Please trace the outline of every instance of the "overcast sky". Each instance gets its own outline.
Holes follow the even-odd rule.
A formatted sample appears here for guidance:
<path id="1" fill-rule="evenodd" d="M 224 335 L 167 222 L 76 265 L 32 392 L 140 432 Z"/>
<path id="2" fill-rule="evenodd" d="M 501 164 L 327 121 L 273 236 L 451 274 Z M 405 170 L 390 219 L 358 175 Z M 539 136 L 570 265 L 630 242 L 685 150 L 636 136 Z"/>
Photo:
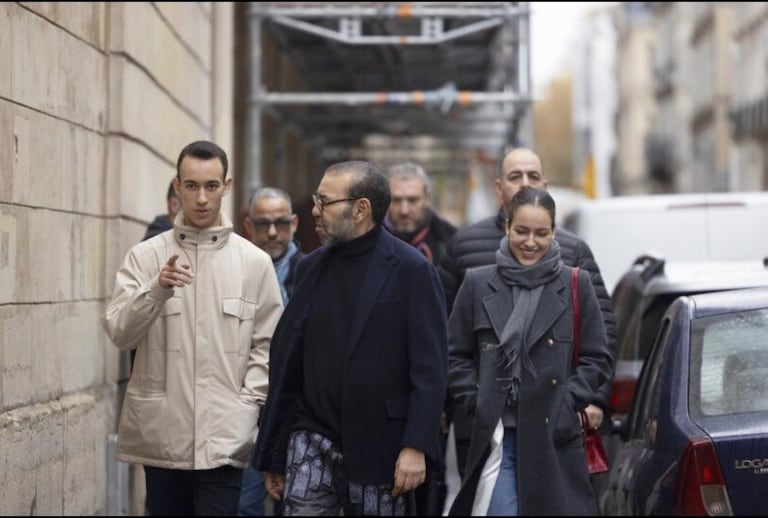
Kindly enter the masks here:
<path id="1" fill-rule="evenodd" d="M 552 79 L 559 75 L 564 68 L 567 73 L 567 49 L 573 44 L 581 17 L 594 6 L 610 4 L 616 2 L 530 2 L 531 46 L 531 67 L 534 98 L 540 99 L 543 91 Z"/>

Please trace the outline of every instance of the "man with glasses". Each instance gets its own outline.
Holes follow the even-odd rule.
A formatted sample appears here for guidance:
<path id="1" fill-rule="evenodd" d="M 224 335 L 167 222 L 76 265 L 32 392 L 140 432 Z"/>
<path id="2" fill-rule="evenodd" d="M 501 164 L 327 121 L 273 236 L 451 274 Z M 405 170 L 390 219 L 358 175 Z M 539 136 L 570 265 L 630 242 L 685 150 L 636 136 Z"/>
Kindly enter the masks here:
<path id="1" fill-rule="evenodd" d="M 411 492 L 424 482 L 427 470 L 442 465 L 437 431 L 446 389 L 447 361 L 447 323 L 444 298 L 435 267 L 416 249 L 382 229 L 382 222 L 391 201 L 387 177 L 369 162 L 355 161 L 333 164 L 326 171 L 313 198 L 315 227 L 323 245 L 299 262 L 296 288 L 279 322 L 271 345 L 269 390 L 257 441 L 254 463 L 265 475 L 267 492 L 282 503 L 284 515 L 331 515 L 343 510 L 344 515 L 404 515 Z"/>
<path id="2" fill-rule="evenodd" d="M 244 221 L 244 226 L 248 231 L 251 241 L 257 246 L 269 254 L 273 261 L 280 285 L 284 303 L 287 304 L 293 290 L 295 279 L 295 267 L 303 255 L 299 245 L 294 236 L 298 226 L 299 218 L 293 211 L 292 201 L 288 193 L 281 189 L 272 187 L 260 187 L 255 190 L 251 196 L 249 203 L 249 212 Z"/>
<path id="3" fill-rule="evenodd" d="M 288 303 L 294 287 L 296 265 L 304 255 L 300 249 L 299 243 L 293 238 L 298 225 L 298 217 L 293 211 L 291 197 L 282 189 L 271 187 L 259 187 L 252 193 L 248 205 L 248 214 L 244 219 L 243 223 L 251 241 L 272 257 L 284 305 Z M 244 473 L 238 515 L 245 516 L 264 516 L 266 492 L 262 473 L 257 471 L 250 462 Z M 273 507 L 274 514 L 280 514 L 279 504 Z"/>

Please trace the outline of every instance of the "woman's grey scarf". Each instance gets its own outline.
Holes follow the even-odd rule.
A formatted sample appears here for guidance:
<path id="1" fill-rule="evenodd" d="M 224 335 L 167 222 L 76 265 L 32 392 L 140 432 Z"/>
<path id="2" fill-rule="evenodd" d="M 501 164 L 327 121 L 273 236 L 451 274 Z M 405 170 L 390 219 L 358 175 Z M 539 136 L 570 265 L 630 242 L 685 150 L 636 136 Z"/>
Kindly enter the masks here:
<path id="1" fill-rule="evenodd" d="M 528 353 L 531 345 L 527 343 L 527 336 L 543 290 L 543 286 L 557 277 L 562 267 L 560 245 L 553 240 L 547 254 L 532 266 L 522 266 L 510 251 L 508 237 L 501 238 L 500 249 L 496 253 L 496 260 L 498 271 L 502 279 L 513 291 L 514 304 L 512 312 L 503 330 L 497 347 L 502 348 L 498 364 L 507 371 L 510 377 L 503 380 L 509 382 L 507 404 L 513 405 L 517 403 L 521 378 L 521 365 L 525 367 L 535 378 L 537 374 Z"/>

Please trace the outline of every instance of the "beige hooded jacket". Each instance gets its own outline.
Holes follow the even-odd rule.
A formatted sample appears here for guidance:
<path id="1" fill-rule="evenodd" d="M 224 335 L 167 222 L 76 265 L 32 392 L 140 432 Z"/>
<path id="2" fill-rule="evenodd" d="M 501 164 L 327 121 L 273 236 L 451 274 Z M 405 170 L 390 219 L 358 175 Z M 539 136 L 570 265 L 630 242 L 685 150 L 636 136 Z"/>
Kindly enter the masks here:
<path id="1" fill-rule="evenodd" d="M 102 317 L 102 324 L 113 342 L 120 349 L 136 349 L 136 358 L 123 404 L 119 427 L 117 458 L 123 461 L 173 469 L 208 469 L 228 465 L 244 468 L 256 435 L 256 425 L 259 409 L 267 395 L 269 343 L 283 309 L 280 291 L 271 258 L 253 244 L 234 233 L 231 221 L 222 213 L 222 226 L 200 229 L 183 226 L 182 212 L 177 215 L 174 229 L 138 244 L 129 251 L 117 273 L 113 297 Z M 178 264 L 190 263 L 194 278 L 192 283 L 181 288 L 164 289 L 159 284 L 159 271 L 173 254 L 179 254 Z"/>

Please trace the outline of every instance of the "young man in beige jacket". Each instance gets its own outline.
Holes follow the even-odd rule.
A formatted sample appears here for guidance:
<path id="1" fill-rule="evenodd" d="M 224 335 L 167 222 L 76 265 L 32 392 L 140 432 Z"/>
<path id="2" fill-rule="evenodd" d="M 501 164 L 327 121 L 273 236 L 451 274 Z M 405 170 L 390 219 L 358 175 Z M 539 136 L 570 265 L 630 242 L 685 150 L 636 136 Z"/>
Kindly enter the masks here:
<path id="1" fill-rule="evenodd" d="M 188 144 L 179 155 L 174 186 L 181 199 L 182 209 L 174 220 L 174 229 L 133 246 L 117 272 L 113 297 L 101 322 L 117 348 L 137 351 L 120 418 L 117 459 L 145 466 L 148 510 L 151 515 L 236 515 L 244 466 L 255 437 L 259 410 L 267 394 L 269 342 L 282 311 L 282 298 L 270 256 L 234 232 L 231 221 L 220 211 L 222 198 L 230 192 L 232 179 L 227 177 L 227 154 L 218 146 L 205 140 Z"/>

